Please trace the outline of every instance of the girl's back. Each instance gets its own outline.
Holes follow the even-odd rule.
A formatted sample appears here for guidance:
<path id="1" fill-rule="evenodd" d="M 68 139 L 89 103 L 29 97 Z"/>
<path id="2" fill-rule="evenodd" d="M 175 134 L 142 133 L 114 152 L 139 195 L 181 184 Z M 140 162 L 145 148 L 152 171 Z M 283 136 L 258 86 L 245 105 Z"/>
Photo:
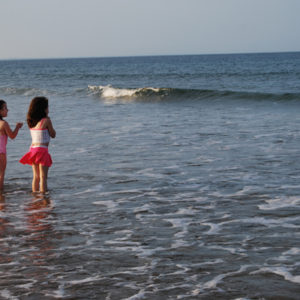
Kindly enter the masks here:
<path id="1" fill-rule="evenodd" d="M 5 126 L 5 121 L 1 120 L 0 121 L 0 154 L 6 154 L 6 150 L 7 140 L 8 139 L 5 129 L 4 124 Z"/>

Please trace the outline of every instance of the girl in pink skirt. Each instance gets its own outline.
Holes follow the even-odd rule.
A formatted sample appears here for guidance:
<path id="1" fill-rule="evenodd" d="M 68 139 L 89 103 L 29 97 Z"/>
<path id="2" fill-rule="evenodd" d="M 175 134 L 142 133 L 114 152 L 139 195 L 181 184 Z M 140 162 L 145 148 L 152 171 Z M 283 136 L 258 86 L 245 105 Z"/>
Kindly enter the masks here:
<path id="1" fill-rule="evenodd" d="M 27 164 L 32 165 L 33 172 L 32 189 L 33 192 L 37 192 L 39 191 L 44 194 L 47 190 L 47 183 L 48 169 L 52 164 L 52 160 L 50 155 L 48 152 L 48 146 L 50 141 L 50 137 L 55 139 L 56 133 L 52 125 L 51 119 L 48 116 L 49 111 L 48 104 L 48 99 L 45 97 L 35 97 L 31 102 L 28 110 L 27 117 L 27 123 L 30 129 L 31 136 L 32 140 L 32 144 L 28 152 L 21 158 L 20 162 L 23 164 Z"/>

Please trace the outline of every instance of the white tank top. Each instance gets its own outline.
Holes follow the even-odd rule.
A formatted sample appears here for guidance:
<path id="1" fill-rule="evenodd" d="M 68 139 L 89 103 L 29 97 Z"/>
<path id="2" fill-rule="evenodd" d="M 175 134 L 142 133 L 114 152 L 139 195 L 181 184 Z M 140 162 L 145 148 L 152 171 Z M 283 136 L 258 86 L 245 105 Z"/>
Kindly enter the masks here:
<path id="1" fill-rule="evenodd" d="M 47 128 L 44 129 L 40 128 L 31 128 L 30 131 L 32 139 L 32 144 L 48 144 L 50 141 L 50 137 L 49 132 Z M 39 127 L 41 127 L 46 119 L 44 119 L 46 118 L 42 119 Z M 41 145 L 39 146 L 32 146 L 35 147 L 48 147 L 45 145 Z"/>

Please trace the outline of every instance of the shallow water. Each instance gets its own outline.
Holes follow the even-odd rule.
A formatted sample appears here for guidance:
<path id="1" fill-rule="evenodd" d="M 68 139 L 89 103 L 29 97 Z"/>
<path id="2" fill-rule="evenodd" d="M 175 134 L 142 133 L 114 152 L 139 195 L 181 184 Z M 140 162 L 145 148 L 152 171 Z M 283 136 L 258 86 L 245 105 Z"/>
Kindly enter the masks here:
<path id="1" fill-rule="evenodd" d="M 299 240 L 300 174 L 299 162 L 300 124 L 298 99 L 286 100 L 216 99 L 179 99 L 164 101 L 139 101 L 133 97 L 100 98 L 96 95 L 55 95 L 49 96 L 51 117 L 57 132 L 57 138 L 51 142 L 50 150 L 54 163 L 49 173 L 49 196 L 36 198 L 30 194 L 31 169 L 16 162 L 29 147 L 29 131 L 24 127 L 15 141 L 8 141 L 8 167 L 6 177 L 6 191 L 0 203 L 0 299 L 297 299 L 300 289 L 300 244 Z M 5 97 L 10 109 L 8 121 L 12 124 L 24 116 L 29 101 L 27 96 L 11 94 Z"/>

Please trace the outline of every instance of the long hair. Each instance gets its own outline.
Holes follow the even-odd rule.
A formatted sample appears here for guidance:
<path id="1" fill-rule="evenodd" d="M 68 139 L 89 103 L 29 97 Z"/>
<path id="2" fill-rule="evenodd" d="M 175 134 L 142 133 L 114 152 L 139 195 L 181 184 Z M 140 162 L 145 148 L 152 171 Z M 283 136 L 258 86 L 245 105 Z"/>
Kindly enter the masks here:
<path id="1" fill-rule="evenodd" d="M 32 128 L 36 126 L 36 125 L 39 121 L 47 116 L 46 114 L 46 110 L 48 107 L 48 99 L 45 97 L 36 97 L 32 99 L 30 104 L 29 107 L 27 115 L 27 123 L 30 129 L 31 128 Z"/>
<path id="2" fill-rule="evenodd" d="M 4 100 L 0 100 L 0 111 L 6 103 Z M 0 114 L 0 120 L 3 120 L 2 116 Z"/>

